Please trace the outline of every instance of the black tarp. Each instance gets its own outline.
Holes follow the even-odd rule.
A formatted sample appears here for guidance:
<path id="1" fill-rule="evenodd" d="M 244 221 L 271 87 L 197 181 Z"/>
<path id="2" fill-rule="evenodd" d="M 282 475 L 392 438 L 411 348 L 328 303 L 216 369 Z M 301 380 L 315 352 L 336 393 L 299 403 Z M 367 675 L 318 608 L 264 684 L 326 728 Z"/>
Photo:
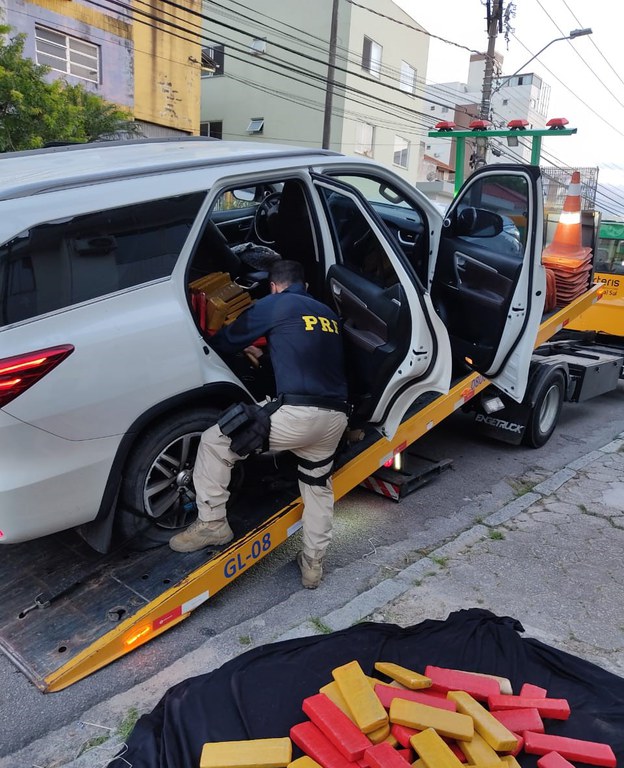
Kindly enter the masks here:
<path id="1" fill-rule="evenodd" d="M 545 720 L 547 732 L 611 744 L 621 766 L 624 762 L 624 679 L 593 664 L 532 639 L 522 638 L 523 626 L 511 617 L 498 617 L 482 609 L 458 610 L 443 621 L 428 620 L 407 628 L 381 623 L 364 623 L 328 635 L 308 637 L 265 645 L 244 653 L 212 672 L 182 681 L 167 692 L 151 713 L 140 718 L 129 739 L 122 759 L 113 760 L 110 768 L 197 768 L 204 742 L 287 736 L 292 725 L 307 719 L 301 709 L 301 701 L 332 680 L 331 669 L 357 658 L 365 673 L 373 675 L 375 661 L 391 661 L 423 673 L 427 664 L 495 674 L 509 678 L 516 693 L 525 681 L 546 688 L 550 697 L 567 699 L 573 712 L 568 721 Z M 534 768 L 537 757 L 520 754 L 521 765 Z M 300 754 L 295 747 L 293 757 Z"/>

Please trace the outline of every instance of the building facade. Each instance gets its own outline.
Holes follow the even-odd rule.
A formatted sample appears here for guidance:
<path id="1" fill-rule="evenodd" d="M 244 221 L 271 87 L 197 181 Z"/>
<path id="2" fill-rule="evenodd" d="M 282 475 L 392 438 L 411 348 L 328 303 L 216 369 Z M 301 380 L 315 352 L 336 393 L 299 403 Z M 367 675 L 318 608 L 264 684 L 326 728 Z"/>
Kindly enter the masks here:
<path id="1" fill-rule="evenodd" d="M 217 138 L 238 139 L 326 147 L 336 151 L 376 158 L 415 182 L 425 130 L 418 82 L 424 80 L 428 55 L 428 38 L 420 26 L 391 0 L 377 0 L 372 11 L 345 0 L 338 0 L 335 42 L 335 67 L 328 83 L 328 75 L 332 22 L 332 0 L 305 3 L 301 0 L 246 0 L 232 4 L 227 0 L 211 9 L 204 56 L 218 65 L 204 72 L 201 91 L 201 133 Z"/>
<path id="2" fill-rule="evenodd" d="M 540 129 L 545 127 L 550 97 L 550 86 L 534 73 L 522 73 L 511 76 L 502 75 L 502 56 L 496 54 L 491 101 L 490 121 L 494 127 L 506 127 L 511 119 L 526 119 L 530 128 Z M 435 104 L 429 104 L 429 112 L 434 121 L 451 120 L 464 129 L 480 114 L 485 57 L 482 53 L 471 55 L 467 82 L 452 82 L 427 86 L 427 94 Z M 487 163 L 512 162 L 529 162 L 531 154 L 530 140 L 520 140 L 517 146 L 509 146 L 504 138 L 490 138 L 488 144 Z M 455 166 L 455 142 L 434 137 L 427 139 L 426 148 L 427 154 L 442 162 Z M 467 142 L 465 176 L 470 170 L 471 142 Z"/>
<path id="3" fill-rule="evenodd" d="M 200 22 L 193 12 L 200 13 L 201 0 L 187 0 L 184 11 L 161 0 L 128 0 L 127 6 L 120 2 L 73 0 L 0 0 L 0 15 L 13 30 L 26 35 L 24 54 L 36 62 L 50 67 L 49 80 L 63 78 L 72 84 L 82 84 L 86 89 L 131 112 L 145 137 L 197 132 L 199 127 L 199 96 L 201 64 Z"/>

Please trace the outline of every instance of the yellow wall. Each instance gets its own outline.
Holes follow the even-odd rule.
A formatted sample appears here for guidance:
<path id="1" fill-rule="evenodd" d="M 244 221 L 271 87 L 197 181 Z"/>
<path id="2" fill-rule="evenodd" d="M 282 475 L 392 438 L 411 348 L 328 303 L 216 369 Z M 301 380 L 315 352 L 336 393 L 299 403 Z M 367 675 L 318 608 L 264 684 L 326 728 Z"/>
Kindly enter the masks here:
<path id="1" fill-rule="evenodd" d="M 113 16 L 108 15 L 93 7 L 71 2 L 64 0 L 28 0 L 34 4 L 58 14 L 89 25 L 124 38 L 132 38 L 131 29 L 132 25 Z"/>
<path id="2" fill-rule="evenodd" d="M 149 9 L 143 2 L 132 3 L 136 9 L 157 17 L 159 21 L 155 21 L 137 12 L 134 23 L 134 115 L 136 119 L 185 131 L 194 134 L 199 133 L 200 107 L 200 72 L 201 50 L 200 34 L 201 18 L 159 0 L 151 0 Z M 183 4 L 191 11 L 201 12 L 201 0 L 188 0 Z M 183 29 L 178 29 L 162 23 L 162 19 L 169 20 Z"/>

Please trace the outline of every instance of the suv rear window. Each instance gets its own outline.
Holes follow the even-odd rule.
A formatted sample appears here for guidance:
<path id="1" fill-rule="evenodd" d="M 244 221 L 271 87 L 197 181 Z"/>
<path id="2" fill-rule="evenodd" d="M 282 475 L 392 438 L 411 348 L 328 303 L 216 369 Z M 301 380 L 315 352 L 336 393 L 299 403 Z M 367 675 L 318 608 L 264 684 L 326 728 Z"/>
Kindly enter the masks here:
<path id="1" fill-rule="evenodd" d="M 20 321 L 170 275 L 205 196 L 204 191 L 106 210 L 42 224 L 21 233 L 0 247 L 0 326 Z"/>

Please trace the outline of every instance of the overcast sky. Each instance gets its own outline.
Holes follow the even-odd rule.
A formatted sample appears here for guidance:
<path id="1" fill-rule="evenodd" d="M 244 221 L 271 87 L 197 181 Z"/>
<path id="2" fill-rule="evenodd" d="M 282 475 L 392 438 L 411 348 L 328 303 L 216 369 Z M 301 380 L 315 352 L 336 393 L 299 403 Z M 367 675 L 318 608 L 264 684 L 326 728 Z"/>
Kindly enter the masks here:
<path id="1" fill-rule="evenodd" d="M 616 187 L 605 192 L 613 197 L 612 206 L 624 208 L 624 9 L 621 0 L 516 0 L 516 15 L 512 22 L 514 29 L 508 48 L 502 35 L 498 37 L 497 51 L 504 56 L 503 74 L 510 74 L 519 69 L 535 72 L 552 87 L 548 117 L 566 117 L 579 132 L 574 136 L 543 139 L 543 147 L 554 164 L 575 167 L 599 167 L 599 183 Z M 481 0 L 395 0 L 404 9 L 430 33 L 479 51 L 487 50 L 486 9 Z M 427 80 L 431 82 L 466 81 L 470 53 L 454 46 L 431 39 Z M 524 64 L 550 41 L 580 27 L 592 27 L 592 36 L 556 42 L 525 68 Z"/>

